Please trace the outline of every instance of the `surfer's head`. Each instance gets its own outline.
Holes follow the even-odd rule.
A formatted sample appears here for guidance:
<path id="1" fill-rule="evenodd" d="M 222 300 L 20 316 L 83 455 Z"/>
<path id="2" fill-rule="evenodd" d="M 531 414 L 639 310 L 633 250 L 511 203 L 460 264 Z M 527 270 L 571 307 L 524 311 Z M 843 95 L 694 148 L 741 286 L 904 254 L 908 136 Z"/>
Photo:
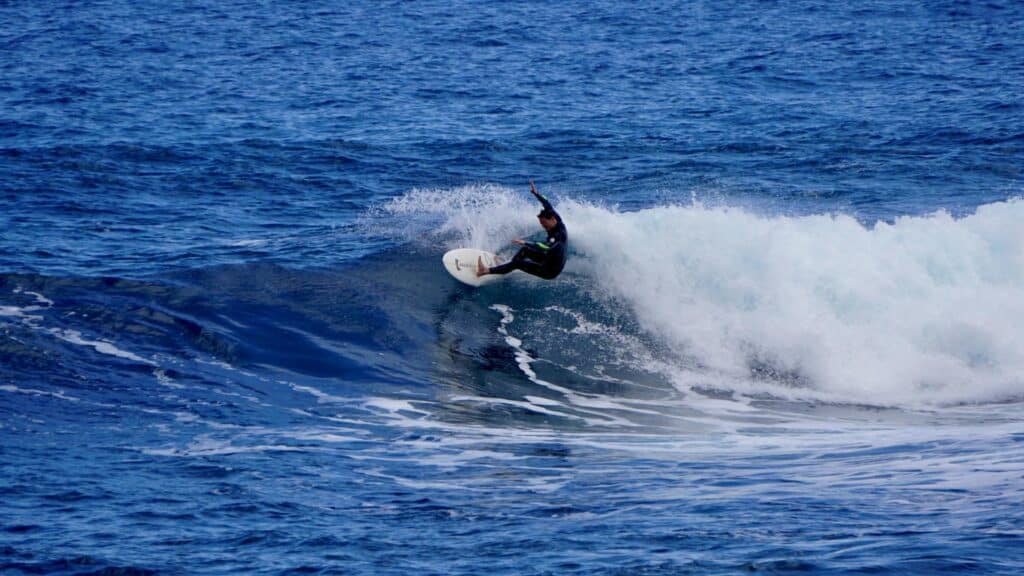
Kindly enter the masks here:
<path id="1" fill-rule="evenodd" d="M 557 220 L 555 212 L 545 209 L 537 214 L 538 219 L 542 227 L 546 230 L 550 230 L 557 226 Z"/>

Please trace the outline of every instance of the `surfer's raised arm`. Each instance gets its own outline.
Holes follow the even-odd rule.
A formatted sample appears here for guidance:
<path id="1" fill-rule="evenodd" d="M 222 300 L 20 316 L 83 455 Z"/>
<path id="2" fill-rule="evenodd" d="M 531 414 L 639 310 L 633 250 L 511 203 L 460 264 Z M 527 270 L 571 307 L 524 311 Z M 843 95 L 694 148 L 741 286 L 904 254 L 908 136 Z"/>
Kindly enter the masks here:
<path id="1" fill-rule="evenodd" d="M 530 191 L 542 204 L 544 210 L 541 212 L 547 212 L 553 214 L 558 221 L 561 222 L 561 218 L 548 200 L 544 196 L 540 194 L 532 180 L 530 180 Z"/>
<path id="2" fill-rule="evenodd" d="M 541 195 L 537 189 L 533 180 L 529 181 L 530 186 L 530 190 L 533 195 L 539 199 L 542 203 L 546 202 L 545 198 Z"/>

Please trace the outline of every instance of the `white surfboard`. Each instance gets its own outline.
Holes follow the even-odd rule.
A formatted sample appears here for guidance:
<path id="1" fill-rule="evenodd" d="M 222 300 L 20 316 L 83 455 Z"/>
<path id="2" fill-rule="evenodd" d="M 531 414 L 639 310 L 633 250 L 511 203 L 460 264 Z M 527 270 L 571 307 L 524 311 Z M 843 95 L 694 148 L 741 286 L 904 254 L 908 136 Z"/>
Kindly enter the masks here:
<path id="1" fill-rule="evenodd" d="M 478 277 L 476 274 L 478 258 L 482 258 L 484 265 L 490 267 L 497 265 L 496 255 L 490 252 L 469 248 L 460 248 L 448 252 L 443 256 L 442 261 L 447 271 L 456 279 L 470 286 L 478 287 L 495 282 L 501 279 L 503 275 L 487 275 Z"/>

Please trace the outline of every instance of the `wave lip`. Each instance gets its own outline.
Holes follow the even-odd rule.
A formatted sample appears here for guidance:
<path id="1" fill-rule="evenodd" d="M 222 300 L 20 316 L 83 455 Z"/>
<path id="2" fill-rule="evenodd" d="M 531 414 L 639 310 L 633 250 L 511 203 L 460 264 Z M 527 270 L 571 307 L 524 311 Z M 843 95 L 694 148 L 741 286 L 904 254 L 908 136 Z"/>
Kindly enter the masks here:
<path id="1" fill-rule="evenodd" d="M 694 360 L 703 370 L 681 370 L 676 379 L 682 386 L 694 386 L 711 379 L 742 391 L 884 405 L 931 405 L 1018 400 L 1024 396 L 1024 265 L 1024 233 L 1017 224 L 1024 215 L 1024 201 L 1014 200 L 982 206 L 973 214 L 957 219 L 944 212 L 865 225 L 846 215 L 762 216 L 740 209 L 693 206 L 665 206 L 629 213 L 578 204 L 566 216 L 573 225 L 577 250 L 576 269 L 594 279 L 604 297 L 626 302 L 646 329 Z"/>

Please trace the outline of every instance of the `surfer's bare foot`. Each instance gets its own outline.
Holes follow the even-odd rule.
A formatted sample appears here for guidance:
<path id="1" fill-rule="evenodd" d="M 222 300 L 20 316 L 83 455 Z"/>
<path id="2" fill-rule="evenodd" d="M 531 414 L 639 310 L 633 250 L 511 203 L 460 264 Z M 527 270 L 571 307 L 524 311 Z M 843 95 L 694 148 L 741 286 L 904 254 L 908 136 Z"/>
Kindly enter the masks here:
<path id="1" fill-rule="evenodd" d="M 485 275 L 489 273 L 489 268 L 485 267 L 482 262 L 482 257 L 478 257 L 477 270 L 476 274 L 478 278 L 479 277 Z"/>

